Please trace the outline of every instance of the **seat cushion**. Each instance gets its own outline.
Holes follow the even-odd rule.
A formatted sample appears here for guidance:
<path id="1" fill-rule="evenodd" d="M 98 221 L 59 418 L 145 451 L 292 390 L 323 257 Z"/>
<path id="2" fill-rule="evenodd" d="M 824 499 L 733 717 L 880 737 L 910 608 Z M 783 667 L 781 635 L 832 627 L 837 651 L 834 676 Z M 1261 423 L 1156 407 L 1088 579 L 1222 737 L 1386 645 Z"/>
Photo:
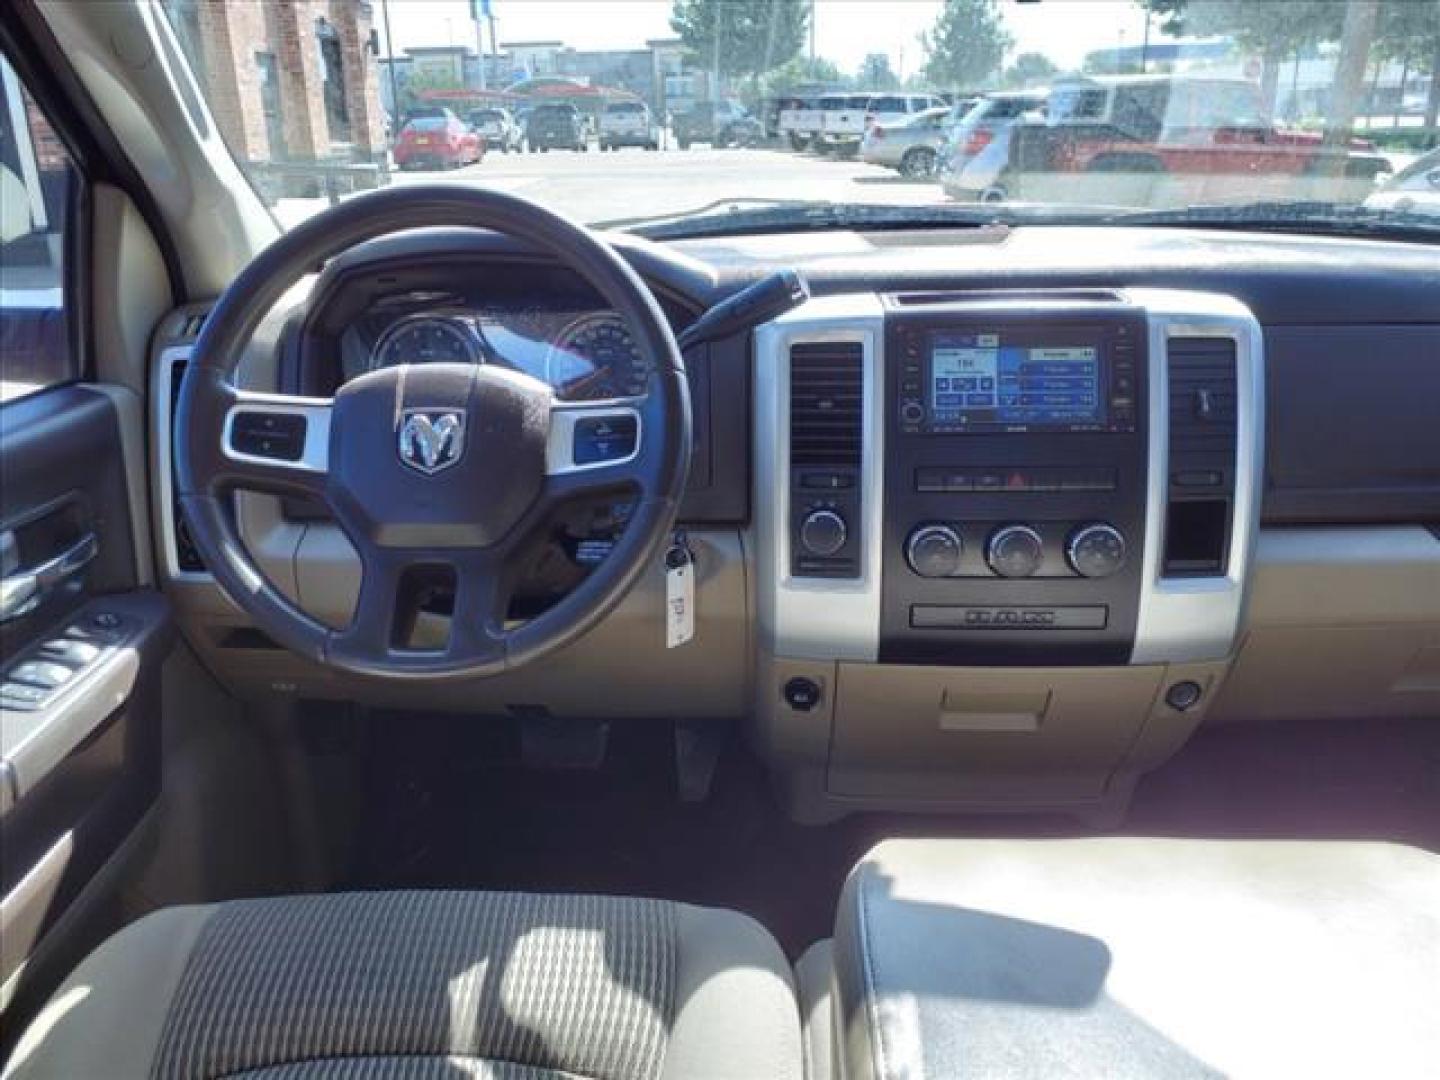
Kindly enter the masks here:
<path id="1" fill-rule="evenodd" d="M 513 1080 L 562 1075 L 608 1080 L 670 1080 L 681 1077 L 775 1076 L 800 1078 L 803 1067 L 798 1014 L 790 974 L 776 943 L 756 922 L 735 913 L 660 901 L 596 896 L 413 891 L 273 898 L 164 910 L 139 921 L 114 937 L 78 968 L 22 1038 L 5 1076 L 236 1077 L 294 1080 L 341 1076 L 394 1077 L 469 1076 Z"/>
<path id="2" fill-rule="evenodd" d="M 1431 1077 L 1440 1069 L 1440 856 L 1398 845 L 1362 842 L 1220 841 L 1109 838 L 1080 840 L 890 841 L 874 849 L 853 871 L 842 899 L 834 948 L 846 1077 L 1184 1077 L 1192 1076 Z"/>

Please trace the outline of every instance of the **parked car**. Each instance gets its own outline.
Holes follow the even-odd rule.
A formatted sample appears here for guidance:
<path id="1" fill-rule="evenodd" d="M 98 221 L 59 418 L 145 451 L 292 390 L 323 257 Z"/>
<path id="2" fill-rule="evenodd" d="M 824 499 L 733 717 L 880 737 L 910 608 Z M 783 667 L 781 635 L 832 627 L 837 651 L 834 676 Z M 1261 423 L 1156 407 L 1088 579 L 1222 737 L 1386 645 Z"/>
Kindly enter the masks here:
<path id="1" fill-rule="evenodd" d="M 549 103 L 533 107 L 526 128 L 526 141 L 530 150 L 544 152 L 553 148 L 585 151 L 589 149 L 590 134 L 589 121 L 576 106 L 566 103 Z"/>
<path id="2" fill-rule="evenodd" d="M 800 151 L 807 150 L 820 131 L 822 115 L 820 105 L 822 97 L 815 95 L 789 97 L 782 100 L 779 115 L 779 134 L 793 150 Z"/>
<path id="3" fill-rule="evenodd" d="M 946 137 L 944 123 L 951 110 L 942 105 L 893 122 L 871 124 L 863 137 L 860 150 L 863 161 L 896 169 L 904 176 L 914 178 L 930 178 L 935 176 L 939 166 L 941 149 Z"/>
<path id="4" fill-rule="evenodd" d="M 1322 133 L 1277 126 L 1265 118 L 1258 85 L 1241 79 L 1161 75 L 1098 77 L 1070 80 L 1054 85 L 1047 100 L 1042 121 L 1023 122 L 1010 146 L 1009 169 L 1027 179 L 1052 173 L 1075 174 L 1090 173 L 1219 178 L 1204 194 L 1223 196 L 1228 177 L 1239 178 L 1233 194 L 1252 197 L 1268 181 L 1294 198 L 1296 179 L 1316 181 L 1307 195 L 1337 194 L 1345 184 L 1366 186 L 1390 166 L 1369 141 L 1353 137 L 1345 147 L 1326 146 Z M 1096 193 L 1070 185 L 1069 190 L 1089 202 Z M 1110 180 L 1105 190 L 1117 195 Z"/>
<path id="5" fill-rule="evenodd" d="M 504 153 L 522 150 L 524 138 L 523 130 L 512 114 L 505 108 L 492 107 L 473 110 L 467 115 L 467 119 L 473 129 L 485 139 L 486 147 L 497 149 Z"/>
<path id="6" fill-rule="evenodd" d="M 441 109 L 433 114 L 414 113 L 401 130 L 393 150 L 395 165 L 402 170 L 454 168 L 479 162 L 483 157 L 484 143 L 479 135 L 447 109 Z"/>
<path id="7" fill-rule="evenodd" d="M 653 151 L 659 149 L 661 135 L 660 128 L 647 105 L 636 100 L 607 103 L 600 118 L 599 131 L 599 146 L 602 151 L 618 149 L 623 146 L 641 147 Z"/>
<path id="8" fill-rule="evenodd" d="M 930 108 L 942 106 L 943 102 L 932 94 L 890 94 L 856 93 L 829 96 L 821 100 L 821 126 L 819 139 L 822 150 L 845 156 L 857 153 L 866 128 L 875 123 L 892 123 Z"/>
<path id="9" fill-rule="evenodd" d="M 964 102 L 957 102 L 947 118 L 947 140 L 941 155 L 942 176 L 948 181 L 956 177 L 1003 131 L 1025 114 L 1043 107 L 1047 91 L 992 92 L 969 100 L 968 108 Z"/>
<path id="10" fill-rule="evenodd" d="M 738 102 L 726 98 L 713 102 L 702 102 L 674 117 L 673 128 L 676 141 L 680 149 L 688 149 L 693 143 L 707 143 L 716 148 L 735 146 L 754 146 L 764 140 L 764 126 Z"/>
<path id="11" fill-rule="evenodd" d="M 1440 215 L 1440 148 L 1423 155 L 1380 186 L 1376 192 L 1365 199 L 1364 205 L 1370 208 L 1395 210 Z"/>
<path id="12" fill-rule="evenodd" d="M 943 191 L 950 198 L 962 201 L 1002 202 L 1009 198 L 1009 161 L 1011 144 L 1018 126 L 1018 121 L 998 126 L 993 135 L 978 153 L 960 158 L 952 154 L 949 159 L 951 164 L 942 166 L 941 181 Z"/>

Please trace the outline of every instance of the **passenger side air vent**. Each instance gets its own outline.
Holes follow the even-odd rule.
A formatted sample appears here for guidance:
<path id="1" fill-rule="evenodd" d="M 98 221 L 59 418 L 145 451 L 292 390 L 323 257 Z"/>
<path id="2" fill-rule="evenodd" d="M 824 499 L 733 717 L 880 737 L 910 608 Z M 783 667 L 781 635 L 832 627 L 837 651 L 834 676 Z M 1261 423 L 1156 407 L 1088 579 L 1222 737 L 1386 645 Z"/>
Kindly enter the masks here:
<path id="1" fill-rule="evenodd" d="M 859 466 L 861 457 L 863 389 L 862 348 L 857 342 L 795 344 L 791 349 L 790 412 L 791 466 Z"/>
<path id="2" fill-rule="evenodd" d="M 1175 337 L 1167 342 L 1169 442 L 1169 470 L 1167 480 L 1167 521 L 1164 551 L 1164 573 L 1168 576 L 1211 576 L 1225 573 L 1233 508 L 1237 445 L 1236 341 L 1223 337 Z"/>
<path id="3" fill-rule="evenodd" d="M 859 577 L 860 561 L 859 517 L 864 413 L 864 347 L 857 341 L 796 343 L 790 347 L 790 411 L 789 415 L 791 516 L 790 527 L 791 573 L 797 576 L 840 578 Z"/>

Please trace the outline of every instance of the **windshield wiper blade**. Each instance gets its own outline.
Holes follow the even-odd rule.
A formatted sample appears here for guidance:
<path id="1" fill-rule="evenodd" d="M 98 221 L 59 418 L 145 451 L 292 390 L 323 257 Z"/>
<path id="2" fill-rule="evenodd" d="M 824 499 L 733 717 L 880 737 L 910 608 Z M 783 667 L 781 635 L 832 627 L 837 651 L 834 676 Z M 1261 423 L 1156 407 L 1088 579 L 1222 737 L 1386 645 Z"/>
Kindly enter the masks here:
<path id="1" fill-rule="evenodd" d="M 614 219 L 591 223 L 590 227 L 600 229 L 630 229 L 635 227 L 707 216 L 722 212 L 739 212 L 746 208 L 757 207 L 804 207 L 817 205 L 818 200 L 747 197 L 729 197 L 712 201 L 699 206 L 660 214 Z"/>
<path id="2" fill-rule="evenodd" d="M 1277 200 L 1234 204 L 1202 204 L 1164 209 L 1126 211 L 1099 217 L 1095 224 L 1134 225 L 1198 225 L 1224 228 L 1289 230 L 1303 225 L 1308 230 L 1320 229 L 1327 232 L 1376 234 L 1411 232 L 1433 235 L 1440 231 L 1440 219 L 1420 213 L 1354 204 L 1339 204 L 1317 200 Z"/>
<path id="3" fill-rule="evenodd" d="M 1031 218 L 1013 208 L 984 204 L 962 204 L 910 205 L 774 200 L 749 209 L 733 209 L 727 213 L 703 213 L 696 216 L 668 216 L 652 222 L 631 226 L 631 230 L 652 239 L 679 239 L 773 231 L 905 228 L 945 226 L 973 228 L 991 226 L 1005 227 Z"/>

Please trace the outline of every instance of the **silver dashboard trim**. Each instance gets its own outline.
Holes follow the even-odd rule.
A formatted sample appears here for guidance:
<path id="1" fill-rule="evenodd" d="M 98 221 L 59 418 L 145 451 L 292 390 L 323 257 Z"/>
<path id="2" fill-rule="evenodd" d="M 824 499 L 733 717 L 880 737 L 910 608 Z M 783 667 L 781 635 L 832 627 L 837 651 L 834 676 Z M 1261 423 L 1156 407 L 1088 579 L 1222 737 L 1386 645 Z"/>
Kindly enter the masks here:
<path id="1" fill-rule="evenodd" d="M 622 403 L 625 399 L 610 402 L 596 403 L 553 403 L 550 413 L 550 424 L 546 447 L 546 475 L 562 475 L 618 466 L 634 461 L 639 455 L 644 435 L 642 415 L 637 407 Z M 574 461 L 574 433 L 577 422 L 585 418 L 633 417 L 636 427 L 635 448 L 625 457 L 578 464 Z"/>
<path id="2" fill-rule="evenodd" d="M 291 470 L 299 472 L 324 473 L 328 471 L 332 400 L 237 390 L 235 403 L 229 408 L 224 419 L 221 444 L 224 456 L 234 461 L 261 465 L 278 471 Z M 252 413 L 299 416 L 306 420 L 305 434 L 301 457 L 294 461 L 251 454 L 234 449 L 233 429 L 236 416 L 242 413 Z"/>
<path id="3" fill-rule="evenodd" d="M 1225 659 L 1233 651 L 1241 628 L 1258 534 L 1264 458 L 1264 352 L 1261 326 L 1248 308 L 1236 299 L 1223 295 L 1160 289 L 1127 289 L 1124 296 L 1147 310 L 1149 355 L 1148 468 L 1141 588 L 1132 664 L 1192 662 Z M 1215 337 L 1232 339 L 1236 345 L 1237 426 L 1234 503 L 1227 571 L 1223 576 L 1174 578 L 1164 576 L 1162 564 L 1168 473 L 1169 411 L 1168 342 L 1173 337 Z"/>
<path id="4" fill-rule="evenodd" d="M 179 567 L 174 492 L 174 449 L 173 404 L 174 384 L 180 365 L 188 362 L 193 351 L 193 344 L 166 346 L 160 353 L 152 374 L 151 396 L 156 418 L 153 445 L 154 467 L 158 482 L 158 511 L 161 532 L 159 546 L 164 580 L 175 581 L 213 582 L 213 576 L 207 571 L 183 570 Z"/>
<path id="5" fill-rule="evenodd" d="M 796 659 L 874 661 L 878 658 L 881 616 L 884 456 L 884 311 L 879 297 L 871 292 L 816 298 L 756 329 L 754 365 L 754 484 L 758 630 L 762 647 L 773 656 Z M 790 346 L 803 342 L 858 342 L 862 348 L 863 437 L 860 484 L 860 578 L 827 579 L 792 576 L 789 538 L 790 500 L 789 424 Z"/>

